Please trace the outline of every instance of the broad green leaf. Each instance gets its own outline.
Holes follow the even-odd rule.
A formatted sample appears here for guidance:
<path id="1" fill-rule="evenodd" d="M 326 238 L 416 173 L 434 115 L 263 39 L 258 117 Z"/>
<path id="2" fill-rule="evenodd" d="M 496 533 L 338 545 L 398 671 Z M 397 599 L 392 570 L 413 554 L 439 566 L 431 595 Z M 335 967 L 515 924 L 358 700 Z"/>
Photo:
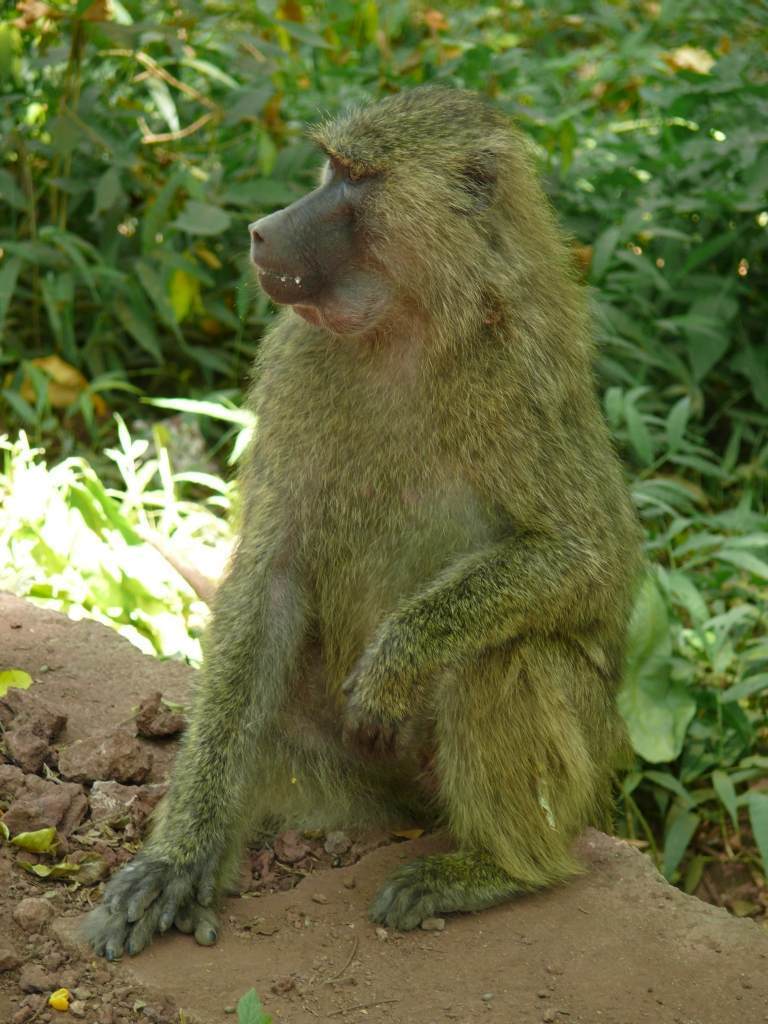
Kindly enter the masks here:
<path id="1" fill-rule="evenodd" d="M 125 329 L 142 348 L 155 359 L 156 363 L 160 364 L 163 360 L 163 356 L 160 342 L 151 319 L 145 315 L 144 310 L 137 305 L 118 298 L 114 301 L 113 308 L 114 312 Z"/>
<path id="2" fill-rule="evenodd" d="M 158 111 L 165 121 L 171 132 L 177 132 L 180 128 L 180 122 L 174 101 L 167 84 L 163 80 L 150 75 L 146 80 L 148 88 Z"/>
<path id="3" fill-rule="evenodd" d="M 0 670 L 0 697 L 4 696 L 7 691 L 11 688 L 28 689 L 31 685 L 33 681 L 31 675 L 25 671 L 17 669 Z"/>
<path id="4" fill-rule="evenodd" d="M 719 770 L 715 770 L 712 774 L 712 784 L 718 796 L 728 812 L 733 824 L 735 830 L 739 829 L 737 805 L 737 795 L 733 782 L 726 772 Z"/>
<path id="5" fill-rule="evenodd" d="M 35 831 L 19 833 L 12 838 L 11 843 L 29 852 L 40 853 L 45 853 L 55 849 L 57 841 L 56 832 L 56 828 L 50 827 Z"/>
<path id="6" fill-rule="evenodd" d="M 263 1006 L 256 993 L 255 989 L 251 989 L 238 1001 L 237 1008 L 237 1018 L 238 1024 L 272 1024 L 272 1017 L 264 1012 Z"/>
<path id="7" fill-rule="evenodd" d="M 667 829 L 664 836 L 663 873 L 667 879 L 671 879 L 684 855 L 687 848 L 701 820 L 698 814 L 688 811 L 683 811 L 676 815 Z"/>
<path id="8" fill-rule="evenodd" d="M 103 173 L 96 184 L 93 215 L 96 216 L 111 209 L 115 204 L 122 194 L 122 190 L 119 170 L 115 165 Z"/>
<path id="9" fill-rule="evenodd" d="M 637 753 L 652 763 L 671 762 L 680 754 L 687 729 L 695 713 L 696 703 L 684 685 L 671 679 L 671 645 L 669 623 L 665 604 L 652 577 L 647 576 L 638 595 L 631 623 L 626 675 L 618 698 L 620 710 L 627 724 L 633 746 Z"/>
<path id="10" fill-rule="evenodd" d="M 748 804 L 751 828 L 761 856 L 764 872 L 768 875 L 768 794 L 754 791 L 748 794 Z"/>
<path id="11" fill-rule="evenodd" d="M 179 215 L 173 223 L 173 227 L 198 235 L 217 235 L 227 230 L 230 225 L 230 216 L 226 211 L 217 206 L 193 200 L 189 200 Z"/>
<path id="12" fill-rule="evenodd" d="M 686 807 L 692 805 L 693 801 L 691 794 L 686 789 L 677 777 L 673 776 L 672 773 L 655 770 L 646 770 L 643 774 L 644 777 L 669 790 L 679 796 Z"/>

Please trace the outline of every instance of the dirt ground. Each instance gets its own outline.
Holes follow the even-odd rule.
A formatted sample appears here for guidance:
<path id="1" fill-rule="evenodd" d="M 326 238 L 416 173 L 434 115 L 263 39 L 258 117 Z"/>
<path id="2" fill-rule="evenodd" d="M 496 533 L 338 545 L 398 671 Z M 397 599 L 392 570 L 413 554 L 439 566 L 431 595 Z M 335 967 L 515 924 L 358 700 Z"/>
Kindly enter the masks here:
<path id="1" fill-rule="evenodd" d="M 626 844 L 593 831 L 579 841 L 587 872 L 570 885 L 479 914 L 448 917 L 433 930 L 402 935 L 376 928 L 367 921 L 366 906 L 388 870 L 421 853 L 446 846 L 441 837 L 282 835 L 271 847 L 252 851 L 244 866 L 239 895 L 227 900 L 218 946 L 204 949 L 180 934 L 166 935 L 139 957 L 111 964 L 93 958 L 78 939 L 77 922 L 98 893 L 101 878 L 135 851 L 148 812 L 160 793 L 174 750 L 175 713 L 151 698 L 159 690 L 166 702 L 185 704 L 194 673 L 182 665 L 149 659 L 112 632 L 92 622 L 75 623 L 0 593 L 0 669 L 24 669 L 35 679 L 26 696 L 0 702 L 0 809 L 12 835 L 47 824 L 57 824 L 60 844 L 55 854 L 34 855 L 5 842 L 0 847 L 0 1023 L 82 1020 L 87 1024 L 126 1024 L 130 1022 L 221 1024 L 233 1020 L 236 1000 L 253 986 L 276 1023 L 390 1022 L 394 1024 L 549 1024 L 760 1024 L 768 1021 L 768 935 L 765 928 L 668 887 L 645 857 Z M 22 860 L 46 867 L 62 861 L 80 866 L 62 881 L 40 878 L 19 866 Z M 49 992 L 61 986 L 73 991 L 69 1012 L 61 1014 L 47 1006 Z"/>

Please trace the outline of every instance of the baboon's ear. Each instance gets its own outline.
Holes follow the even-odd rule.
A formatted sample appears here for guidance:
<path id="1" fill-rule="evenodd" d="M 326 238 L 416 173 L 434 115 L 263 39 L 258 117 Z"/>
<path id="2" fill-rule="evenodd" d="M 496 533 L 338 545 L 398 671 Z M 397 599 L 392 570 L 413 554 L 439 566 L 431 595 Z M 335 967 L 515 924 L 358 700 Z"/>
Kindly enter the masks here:
<path id="1" fill-rule="evenodd" d="M 497 159 L 495 153 L 482 151 L 473 155 L 464 166 L 461 173 L 461 187 L 471 198 L 473 210 L 479 211 L 488 207 L 492 201 L 497 181 Z"/>

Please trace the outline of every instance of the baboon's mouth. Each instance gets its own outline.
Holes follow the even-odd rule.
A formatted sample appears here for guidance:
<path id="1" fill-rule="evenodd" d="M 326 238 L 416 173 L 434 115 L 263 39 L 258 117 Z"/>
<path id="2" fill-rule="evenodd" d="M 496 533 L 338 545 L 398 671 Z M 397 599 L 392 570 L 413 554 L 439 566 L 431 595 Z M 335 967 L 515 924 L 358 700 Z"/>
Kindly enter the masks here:
<path id="1" fill-rule="evenodd" d="M 316 279 L 286 270 L 276 270 L 256 264 L 260 286 L 276 304 L 295 306 L 298 303 L 310 303 L 317 291 L 318 283 Z"/>

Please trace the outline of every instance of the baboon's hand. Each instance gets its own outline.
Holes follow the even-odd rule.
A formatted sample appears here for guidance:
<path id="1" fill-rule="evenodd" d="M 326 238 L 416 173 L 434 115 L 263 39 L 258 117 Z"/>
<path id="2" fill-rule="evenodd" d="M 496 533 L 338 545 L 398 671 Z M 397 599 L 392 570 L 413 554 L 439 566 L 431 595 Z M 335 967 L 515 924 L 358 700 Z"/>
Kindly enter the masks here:
<path id="1" fill-rule="evenodd" d="M 146 850 L 117 873 L 108 883 L 102 904 L 88 915 L 84 927 L 85 934 L 97 954 L 114 961 L 125 952 L 133 956 L 147 946 L 156 932 L 165 932 L 173 925 L 183 932 L 192 933 L 201 945 L 212 945 L 217 939 L 217 918 L 211 907 L 216 895 L 217 861 L 212 858 L 196 866 L 178 867 Z"/>
<path id="2" fill-rule="evenodd" d="M 342 691 L 346 699 L 344 712 L 343 733 L 344 742 L 365 755 L 380 756 L 389 756 L 395 753 L 399 728 L 402 720 L 385 699 L 385 693 L 375 668 L 376 663 L 363 659 L 343 685 Z"/>

